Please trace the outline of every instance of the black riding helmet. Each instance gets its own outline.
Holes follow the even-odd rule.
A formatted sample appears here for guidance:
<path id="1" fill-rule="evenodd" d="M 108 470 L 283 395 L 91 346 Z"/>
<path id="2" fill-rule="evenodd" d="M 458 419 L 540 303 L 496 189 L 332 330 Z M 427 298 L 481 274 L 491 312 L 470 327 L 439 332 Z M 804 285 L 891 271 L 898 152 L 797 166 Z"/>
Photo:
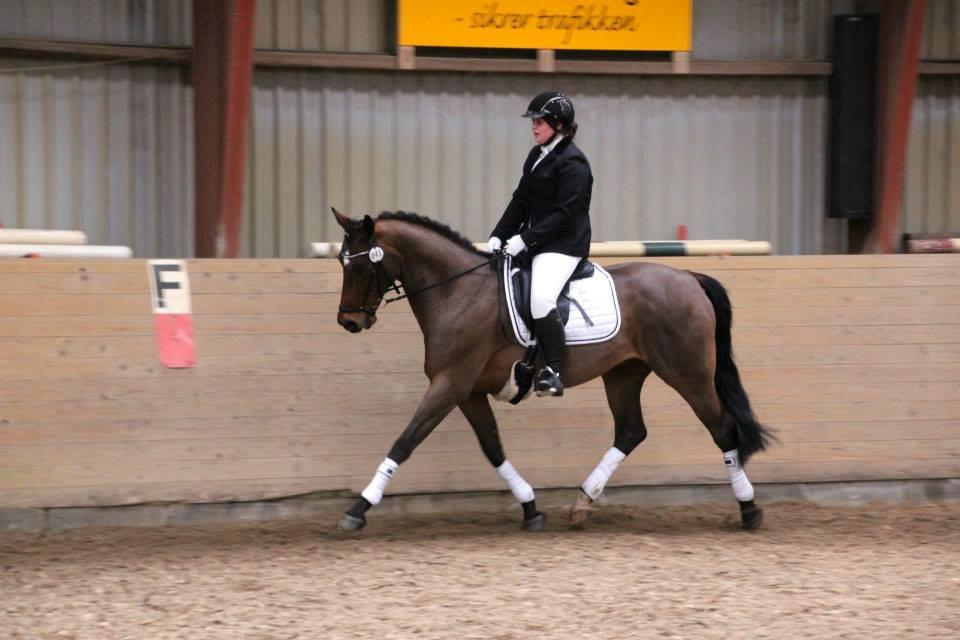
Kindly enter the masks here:
<path id="1" fill-rule="evenodd" d="M 561 91 L 545 91 L 536 95 L 529 104 L 526 112 L 522 117 L 537 118 L 542 118 L 555 130 L 564 130 L 568 131 L 572 129 L 575 121 L 575 111 L 572 101 Z"/>

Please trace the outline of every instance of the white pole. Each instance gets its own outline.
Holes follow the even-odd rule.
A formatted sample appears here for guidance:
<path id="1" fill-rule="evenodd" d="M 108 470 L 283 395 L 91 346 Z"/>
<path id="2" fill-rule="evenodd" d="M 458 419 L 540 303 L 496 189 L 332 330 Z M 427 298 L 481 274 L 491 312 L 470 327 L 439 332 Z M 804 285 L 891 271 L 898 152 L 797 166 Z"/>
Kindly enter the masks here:
<path id="1" fill-rule="evenodd" d="M 726 239 L 722 240 L 650 241 L 615 241 L 591 243 L 590 257 L 637 257 L 651 255 L 656 247 L 663 245 L 674 245 L 683 246 L 686 256 L 737 255 L 769 255 L 772 251 L 772 243 L 765 241 L 751 241 L 739 239 Z M 311 258 L 334 258 L 340 253 L 341 243 L 332 242 L 311 242 L 310 246 Z M 479 250 L 486 250 L 486 242 L 477 242 L 473 245 Z"/>
<path id="2" fill-rule="evenodd" d="M 75 245 L 20 244 L 19 244 L 0 244 L 0 258 L 40 257 L 45 258 L 82 258 L 105 259 L 120 259 L 131 258 L 133 254 L 131 248 L 123 246 Z"/>
<path id="3" fill-rule="evenodd" d="M 340 252 L 342 243 L 334 242 L 312 242 L 310 245 L 311 257 L 316 258 L 332 258 L 337 256 Z"/>
<path id="4" fill-rule="evenodd" d="M 45 244 L 68 245 L 85 245 L 87 241 L 87 235 L 81 231 L 63 230 L 15 229 L 0 229 L 0 244 Z"/>

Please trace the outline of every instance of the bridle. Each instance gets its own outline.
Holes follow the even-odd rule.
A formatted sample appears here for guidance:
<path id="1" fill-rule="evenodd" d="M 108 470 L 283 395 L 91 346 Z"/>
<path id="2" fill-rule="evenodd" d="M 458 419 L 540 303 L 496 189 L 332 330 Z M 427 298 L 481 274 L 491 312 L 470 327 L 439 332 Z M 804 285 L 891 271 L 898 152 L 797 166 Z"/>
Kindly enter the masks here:
<path id="1" fill-rule="evenodd" d="M 394 290 L 398 295 L 400 291 L 396 279 L 390 278 L 382 264 L 384 253 L 382 248 L 373 243 L 370 249 L 352 254 L 346 251 L 346 246 L 341 247 L 340 257 L 342 264 L 347 265 L 351 259 L 366 256 L 373 266 L 369 273 L 367 290 L 363 299 L 365 303 L 370 298 L 371 290 L 376 289 L 378 293 L 376 301 L 370 306 L 365 305 L 355 306 L 339 305 L 339 313 L 363 313 L 369 316 L 375 315 L 387 291 Z M 384 288 L 380 282 L 384 281 L 388 284 Z M 391 299 L 387 303 L 395 300 Z"/>
<path id="2" fill-rule="evenodd" d="M 345 246 L 341 248 L 340 257 L 343 264 L 347 265 L 351 259 L 366 256 L 373 266 L 369 274 L 367 290 L 364 301 L 370 298 L 371 291 L 375 288 L 378 292 L 377 301 L 372 305 L 350 306 L 340 305 L 338 310 L 342 313 L 362 313 L 374 317 L 382 302 L 385 306 L 391 303 L 406 298 L 411 298 L 427 290 L 447 283 L 499 260 L 503 257 L 503 252 L 496 252 L 493 257 L 477 265 L 445 279 L 431 284 L 412 292 L 407 292 L 402 282 L 398 282 L 395 278 L 390 278 L 382 264 L 384 253 L 382 248 L 373 243 L 370 249 L 352 254 L 346 251 Z M 395 291 L 398 295 L 391 298 L 384 298 L 385 294 L 391 290 Z M 381 282 L 385 280 L 388 284 L 384 287 Z M 405 292 L 401 294 L 400 287 L 403 287 Z"/>

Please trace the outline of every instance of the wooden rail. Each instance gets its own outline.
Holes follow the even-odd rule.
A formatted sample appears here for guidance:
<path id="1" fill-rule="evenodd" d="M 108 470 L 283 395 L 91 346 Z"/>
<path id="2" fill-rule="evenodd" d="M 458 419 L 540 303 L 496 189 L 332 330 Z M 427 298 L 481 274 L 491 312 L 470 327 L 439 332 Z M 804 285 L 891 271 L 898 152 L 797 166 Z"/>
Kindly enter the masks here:
<path id="1" fill-rule="evenodd" d="M 199 363 L 194 369 L 166 370 L 158 360 L 144 260 L 74 262 L 34 260 L 0 262 L 0 394 L 0 507 L 99 506 L 161 501 L 190 502 L 263 499 L 317 491 L 360 491 L 413 411 L 425 387 L 420 331 L 404 302 L 385 308 L 374 331 L 352 336 L 335 324 L 341 268 L 334 260 L 188 260 Z M 751 461 L 751 476 L 757 483 L 960 477 L 960 255 L 944 255 L 668 258 L 648 259 L 708 273 L 727 285 L 734 305 L 734 343 L 744 382 L 760 418 L 777 430 L 782 443 Z M 576 487 L 611 444 L 612 422 L 600 382 L 592 382 L 558 399 L 532 399 L 518 406 L 495 404 L 509 458 L 536 487 Z M 725 482 L 725 470 L 706 431 L 674 392 L 652 378 L 642 393 L 650 437 L 620 468 L 612 485 L 675 485 Z M 403 468 L 390 489 L 396 493 L 503 489 L 461 415 L 447 418 Z"/>
<path id="2" fill-rule="evenodd" d="M 512 73 L 530 73 L 541 72 L 640 75 L 781 75 L 828 76 L 832 67 L 829 62 L 818 60 L 762 60 L 728 61 L 690 60 L 639 61 L 621 60 L 553 60 L 552 65 L 547 54 L 527 59 L 507 58 L 471 58 L 465 49 L 463 56 L 418 56 L 408 48 L 400 47 L 396 55 L 384 53 L 344 53 L 340 52 L 255 50 L 253 59 L 255 66 L 301 68 Z M 187 48 L 132 46 L 28 39 L 0 38 L 0 53 L 19 55 L 51 55 L 80 59 L 179 64 L 190 64 L 191 50 Z"/>
<path id="3" fill-rule="evenodd" d="M 322 51 L 295 51 L 255 50 L 253 63 L 259 67 L 273 67 L 378 70 L 405 70 L 506 73 L 531 73 L 538 72 L 638 75 L 671 75 L 808 76 L 829 76 L 833 70 L 830 61 L 813 59 L 781 60 L 724 60 L 672 59 L 667 61 L 593 60 L 555 60 L 550 64 L 546 55 L 528 59 L 471 58 L 466 56 L 417 56 L 414 63 L 408 52 L 400 48 L 396 55 L 385 53 L 357 53 Z M 0 38 L 0 53 L 12 55 L 65 57 L 84 60 L 104 60 L 177 64 L 190 64 L 191 48 L 122 45 L 16 38 Z M 960 75 L 960 61 L 920 61 L 918 71 L 920 75 Z"/>

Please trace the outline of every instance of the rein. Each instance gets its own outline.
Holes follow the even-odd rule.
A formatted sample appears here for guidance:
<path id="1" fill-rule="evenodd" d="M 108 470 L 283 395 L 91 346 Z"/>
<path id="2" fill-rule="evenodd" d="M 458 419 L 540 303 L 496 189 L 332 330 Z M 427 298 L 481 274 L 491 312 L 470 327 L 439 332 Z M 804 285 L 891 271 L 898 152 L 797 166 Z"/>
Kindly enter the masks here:
<path id="1" fill-rule="evenodd" d="M 502 254 L 497 253 L 491 258 L 483 262 L 478 265 L 464 271 L 458 273 L 448 278 L 426 286 L 412 292 L 407 292 L 389 299 L 381 299 L 384 305 L 406 298 L 410 298 L 432 288 L 446 284 L 462 276 L 489 265 L 501 258 Z M 404 285 L 400 284 L 406 289 Z"/>
<path id="2" fill-rule="evenodd" d="M 382 249 L 374 244 L 369 250 L 351 254 L 341 249 L 341 257 L 346 265 L 350 260 L 358 257 L 367 256 L 374 267 L 371 271 L 368 287 L 368 298 L 371 286 L 376 286 L 380 298 L 370 307 L 363 305 L 356 307 L 340 305 L 339 310 L 343 312 L 360 312 L 371 316 L 375 315 L 381 303 L 385 306 L 389 304 L 406 298 L 410 298 L 430 289 L 446 284 L 503 258 L 503 252 L 496 252 L 492 258 L 443 280 L 431 284 L 411 292 L 407 292 L 403 283 L 389 277 L 382 264 L 384 254 Z M 384 298 L 385 294 L 392 289 L 399 294 L 392 298 Z M 386 281 L 393 282 L 384 288 L 380 286 L 381 274 Z M 399 287 L 403 287 L 405 292 L 401 294 Z"/>

